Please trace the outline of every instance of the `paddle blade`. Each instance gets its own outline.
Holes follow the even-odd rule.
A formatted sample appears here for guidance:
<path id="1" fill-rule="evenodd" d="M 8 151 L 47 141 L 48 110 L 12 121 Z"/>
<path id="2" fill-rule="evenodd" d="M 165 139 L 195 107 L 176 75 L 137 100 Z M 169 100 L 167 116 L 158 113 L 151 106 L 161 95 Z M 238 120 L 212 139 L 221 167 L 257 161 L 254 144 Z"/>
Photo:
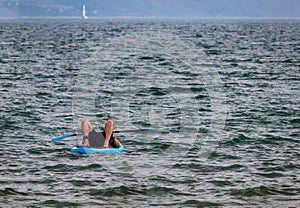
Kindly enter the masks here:
<path id="1" fill-rule="evenodd" d="M 54 142 L 62 140 L 69 137 L 76 136 L 79 134 L 69 134 L 67 135 L 66 135 L 54 138 L 51 139 L 51 142 Z"/>

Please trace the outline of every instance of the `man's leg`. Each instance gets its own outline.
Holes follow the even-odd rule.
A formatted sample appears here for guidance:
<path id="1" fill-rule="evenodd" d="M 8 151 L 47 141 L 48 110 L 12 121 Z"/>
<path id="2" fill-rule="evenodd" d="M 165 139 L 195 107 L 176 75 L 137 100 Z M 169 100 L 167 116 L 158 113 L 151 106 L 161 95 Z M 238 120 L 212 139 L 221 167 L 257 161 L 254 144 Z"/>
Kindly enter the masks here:
<path id="1" fill-rule="evenodd" d="M 121 144 L 117 138 L 114 138 L 114 141 L 118 149 L 121 145 Z"/>
<path id="2" fill-rule="evenodd" d="M 104 146 L 102 147 L 107 148 L 108 148 L 109 141 L 113 133 L 113 129 L 114 127 L 113 122 L 112 120 L 108 120 L 106 123 L 105 128 L 105 139 Z"/>
<path id="3" fill-rule="evenodd" d="M 83 140 L 82 143 L 83 146 L 89 146 L 88 136 L 91 131 L 93 130 L 92 126 L 88 120 L 87 119 L 83 119 L 81 123 L 82 129 Z"/>

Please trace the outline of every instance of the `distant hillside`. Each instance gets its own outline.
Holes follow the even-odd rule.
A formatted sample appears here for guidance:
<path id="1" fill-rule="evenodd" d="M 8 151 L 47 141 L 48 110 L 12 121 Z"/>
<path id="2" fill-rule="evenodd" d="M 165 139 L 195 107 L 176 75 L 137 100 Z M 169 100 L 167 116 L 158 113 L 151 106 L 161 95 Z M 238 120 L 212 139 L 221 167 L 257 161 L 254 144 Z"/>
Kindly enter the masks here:
<path id="1" fill-rule="evenodd" d="M 144 17 L 173 17 L 190 18 L 213 17 L 300 17 L 300 0 L 73 0 L 0 0 L 0 17 L 15 17 L 58 16 L 81 16 L 82 5 L 86 3 L 87 11 L 87 15 L 91 17 L 134 16 L 135 17 L 139 16 Z"/>

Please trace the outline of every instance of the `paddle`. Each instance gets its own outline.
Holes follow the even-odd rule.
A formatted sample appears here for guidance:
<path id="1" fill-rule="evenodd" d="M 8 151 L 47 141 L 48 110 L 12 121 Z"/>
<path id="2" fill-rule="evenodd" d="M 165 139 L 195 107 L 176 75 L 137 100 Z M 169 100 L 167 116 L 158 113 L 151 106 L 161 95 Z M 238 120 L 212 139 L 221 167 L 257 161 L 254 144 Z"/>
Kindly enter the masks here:
<path id="1" fill-rule="evenodd" d="M 149 131 L 147 130 L 151 131 L 154 131 L 154 128 L 147 128 L 145 129 L 136 129 L 128 130 L 114 131 L 114 133 L 122 133 L 129 132 L 144 131 Z"/>
<path id="2" fill-rule="evenodd" d="M 52 137 L 51 142 L 54 142 L 62 140 L 69 137 L 78 136 L 83 135 L 80 133 L 73 133 L 75 134 L 70 134 L 58 137 L 53 138 Z M 129 132 L 144 131 L 148 131 L 146 130 L 152 131 L 155 129 L 153 128 L 148 128 L 146 129 L 136 129 L 128 130 L 114 131 L 114 133 L 120 133 Z"/>
<path id="3" fill-rule="evenodd" d="M 75 134 L 77 133 L 73 134 L 70 134 L 58 137 L 54 138 L 51 139 L 51 142 L 54 142 L 62 140 L 69 137 L 78 136 L 83 134 L 78 133 L 80 134 Z"/>

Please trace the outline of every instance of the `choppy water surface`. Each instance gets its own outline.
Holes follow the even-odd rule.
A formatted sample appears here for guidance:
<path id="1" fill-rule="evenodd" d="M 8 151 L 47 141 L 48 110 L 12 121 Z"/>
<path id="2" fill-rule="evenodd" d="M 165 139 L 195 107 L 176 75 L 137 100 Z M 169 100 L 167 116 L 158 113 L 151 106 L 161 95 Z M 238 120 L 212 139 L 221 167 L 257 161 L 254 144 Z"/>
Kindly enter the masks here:
<path id="1" fill-rule="evenodd" d="M 300 204 L 299 190 L 300 82 L 300 23 L 296 21 L 204 21 L 200 22 L 88 21 L 52 21 L 0 21 L 0 103 L 1 137 L 0 207 L 68 207 L 72 206 L 137 207 L 165 206 L 176 207 L 211 207 L 215 206 L 230 207 L 296 207 Z M 80 138 L 69 138 L 57 143 L 49 142 L 52 137 L 78 132 L 80 128 L 80 120 L 84 117 L 89 118 L 97 129 L 101 129 L 106 119 L 114 119 L 117 130 L 154 127 L 160 131 L 116 134 L 126 148 L 122 155 L 100 155 L 82 156 L 69 153 L 70 148 L 80 143 Z"/>

